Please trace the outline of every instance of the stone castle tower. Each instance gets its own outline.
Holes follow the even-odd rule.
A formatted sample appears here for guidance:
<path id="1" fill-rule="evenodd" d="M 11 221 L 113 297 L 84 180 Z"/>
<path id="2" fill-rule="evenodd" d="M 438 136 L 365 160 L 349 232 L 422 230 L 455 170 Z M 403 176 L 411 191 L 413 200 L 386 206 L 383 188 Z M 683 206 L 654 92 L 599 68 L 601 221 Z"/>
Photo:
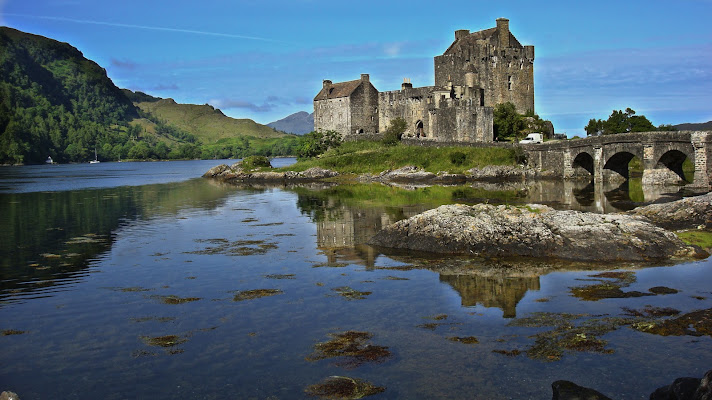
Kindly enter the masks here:
<path id="1" fill-rule="evenodd" d="M 496 20 L 496 27 L 472 33 L 467 30 L 455 30 L 455 40 L 443 54 L 434 58 L 435 86 L 460 86 L 467 96 L 479 97 L 481 105 L 491 107 L 510 101 L 515 105 L 519 113 L 524 114 L 528 111 L 534 112 L 534 76 L 533 72 L 534 46 L 522 46 L 510 31 L 508 19 L 501 18 Z"/>
<path id="2" fill-rule="evenodd" d="M 455 31 L 455 40 L 443 54 L 434 58 L 435 86 L 416 87 L 406 78 L 400 90 L 380 92 L 371 84 L 368 74 L 362 74 L 360 80 L 335 83 L 325 79 L 322 89 L 314 98 L 314 112 L 315 130 L 333 130 L 339 132 L 344 139 L 366 138 L 385 130 L 393 119 L 402 117 L 407 123 L 405 136 L 440 142 L 493 142 L 493 109 L 498 103 L 513 102 L 519 113 L 534 112 L 534 97 L 533 74 L 534 47 L 521 45 L 509 30 L 508 19 L 499 18 L 496 22 L 496 27 L 471 33 L 467 30 Z"/>

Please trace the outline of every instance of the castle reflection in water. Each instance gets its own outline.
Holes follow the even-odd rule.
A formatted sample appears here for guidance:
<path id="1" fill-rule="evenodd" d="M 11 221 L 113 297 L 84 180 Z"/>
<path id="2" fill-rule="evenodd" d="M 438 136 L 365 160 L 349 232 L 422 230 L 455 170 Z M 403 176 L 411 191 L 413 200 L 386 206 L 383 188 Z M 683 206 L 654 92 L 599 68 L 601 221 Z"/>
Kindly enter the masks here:
<path id="1" fill-rule="evenodd" d="M 368 269 L 377 269 L 376 260 L 381 253 L 377 249 L 367 245 L 368 240 L 384 227 L 400 220 L 410 217 L 437 206 L 423 204 L 395 206 L 361 205 L 346 204 L 337 197 L 327 195 L 320 198 L 323 211 L 315 219 L 317 230 L 317 246 L 326 256 L 330 264 L 350 263 L 363 265 Z M 528 291 L 538 291 L 540 287 L 539 276 L 553 270 L 567 268 L 560 265 L 529 268 L 493 268 L 473 263 L 453 269 L 447 261 L 450 257 L 441 257 L 432 261 L 416 264 L 439 273 L 440 281 L 449 285 L 460 295 L 462 305 L 468 307 L 478 306 L 501 308 L 504 318 L 516 318 L 516 306 Z M 547 204 L 555 208 L 605 213 L 625 211 L 641 204 L 666 198 L 675 199 L 680 197 L 679 187 L 636 187 L 630 188 L 627 182 L 622 185 L 609 185 L 598 188 L 587 182 L 544 181 L 527 184 L 507 184 L 507 188 L 524 194 L 506 202 Z M 406 254 L 389 252 L 388 256 L 411 264 L 413 259 Z"/>

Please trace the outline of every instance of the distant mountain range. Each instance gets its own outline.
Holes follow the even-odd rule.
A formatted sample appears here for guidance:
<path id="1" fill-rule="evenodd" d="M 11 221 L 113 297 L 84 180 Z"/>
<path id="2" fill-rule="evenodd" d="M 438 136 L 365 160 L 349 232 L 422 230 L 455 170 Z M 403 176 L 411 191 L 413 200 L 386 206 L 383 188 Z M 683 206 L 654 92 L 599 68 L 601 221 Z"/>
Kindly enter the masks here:
<path id="1" fill-rule="evenodd" d="M 308 113 L 304 111 L 300 111 L 284 118 L 267 124 L 270 127 L 283 132 L 301 135 L 314 131 L 314 120 L 313 113 Z"/>
<path id="2" fill-rule="evenodd" d="M 707 121 L 709 122 L 701 123 L 686 123 L 675 125 L 674 126 L 677 130 L 681 131 L 685 131 L 685 130 L 689 131 L 712 130 L 712 121 Z"/>

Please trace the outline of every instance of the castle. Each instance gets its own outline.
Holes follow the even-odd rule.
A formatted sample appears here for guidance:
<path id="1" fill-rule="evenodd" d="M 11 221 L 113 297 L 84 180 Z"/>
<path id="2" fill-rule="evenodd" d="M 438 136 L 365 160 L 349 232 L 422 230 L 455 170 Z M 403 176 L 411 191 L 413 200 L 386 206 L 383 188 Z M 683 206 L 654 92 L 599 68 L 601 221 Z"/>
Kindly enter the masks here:
<path id="1" fill-rule="evenodd" d="M 315 130 L 332 130 L 340 133 L 345 140 L 356 139 L 385 131 L 393 119 L 402 118 L 408 123 L 404 136 L 443 142 L 490 142 L 494 141 L 493 126 L 493 111 L 496 104 L 512 102 L 519 113 L 534 112 L 534 94 L 533 77 L 534 47 L 521 45 L 509 30 L 509 19 L 496 19 L 496 27 L 471 33 L 467 30 L 455 30 L 455 40 L 443 54 L 434 58 L 434 86 L 414 87 L 408 79 L 404 80 L 400 90 L 379 92 L 370 81 L 368 74 L 362 74 L 359 80 L 335 83 L 324 79 L 322 88 L 314 99 L 314 118 Z"/>

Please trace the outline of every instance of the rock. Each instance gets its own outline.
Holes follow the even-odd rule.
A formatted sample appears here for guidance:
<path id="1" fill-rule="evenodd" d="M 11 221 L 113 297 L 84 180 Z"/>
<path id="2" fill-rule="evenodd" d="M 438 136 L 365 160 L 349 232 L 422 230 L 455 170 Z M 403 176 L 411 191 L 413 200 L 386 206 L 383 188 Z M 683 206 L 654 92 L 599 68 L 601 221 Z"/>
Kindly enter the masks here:
<path id="1" fill-rule="evenodd" d="M 697 228 L 701 225 L 706 228 L 712 227 L 712 192 L 703 195 L 686 198 L 668 203 L 654 204 L 637 208 L 628 212 L 629 214 L 641 216 L 646 218 L 656 225 L 668 229 L 678 230 L 681 229 L 692 229 Z"/>
<path id="2" fill-rule="evenodd" d="M 610 398 L 595 390 L 580 386 L 570 381 L 561 380 L 553 383 L 552 385 L 553 395 L 552 400 L 611 400 Z"/>
<path id="3" fill-rule="evenodd" d="M 333 171 L 315 167 L 302 172 L 286 171 L 288 172 L 261 171 L 251 172 L 243 170 L 241 161 L 230 166 L 223 164 L 212 168 L 205 173 L 202 177 L 216 179 L 225 181 L 246 182 L 264 182 L 287 181 L 312 181 L 336 176 L 339 174 Z"/>
<path id="4" fill-rule="evenodd" d="M 230 169 L 232 168 L 225 164 L 221 164 L 210 169 L 204 174 L 203 173 L 203 177 L 210 178 L 215 177 L 226 171 L 232 170 Z"/>
<path id="5" fill-rule="evenodd" d="M 410 182 L 415 181 L 433 180 L 436 176 L 434 173 L 428 172 L 414 166 L 406 166 L 395 170 L 382 172 L 379 176 L 381 180 L 398 182 L 399 181 L 406 181 Z"/>
<path id="6" fill-rule="evenodd" d="M 468 178 L 472 180 L 495 181 L 524 181 L 532 179 L 537 176 L 537 171 L 531 168 L 519 166 L 486 166 L 482 168 L 473 168 L 467 171 L 469 175 Z"/>
<path id="7" fill-rule="evenodd" d="M 16 393 L 8 391 L 2 391 L 4 392 L 0 393 L 0 400 L 19 400 L 19 396 Z"/>
<path id="8" fill-rule="evenodd" d="M 298 173 L 298 177 L 309 179 L 320 179 L 338 176 L 337 172 L 317 167 L 313 167 L 302 172 Z"/>
<path id="9" fill-rule="evenodd" d="M 671 385 L 659 388 L 649 396 L 649 400 L 712 400 L 712 370 L 707 371 L 702 379 L 690 377 L 677 378 Z"/>
<path id="10" fill-rule="evenodd" d="M 694 400 L 712 400 L 712 370 L 708 370 L 705 374 L 701 380 L 701 381 L 694 396 Z"/>
<path id="11" fill-rule="evenodd" d="M 474 206 L 460 205 L 445 205 L 390 225 L 380 231 L 370 240 L 369 244 L 382 247 L 449 254 L 469 254 L 487 257 L 504 257 L 511 256 L 544 257 L 584 261 L 639 261 L 702 257 L 708 255 L 698 248 L 686 245 L 675 234 L 634 216 L 618 214 L 600 214 L 572 211 L 557 211 L 544 205 L 529 205 L 518 207 L 499 205 L 479 204 Z"/>

